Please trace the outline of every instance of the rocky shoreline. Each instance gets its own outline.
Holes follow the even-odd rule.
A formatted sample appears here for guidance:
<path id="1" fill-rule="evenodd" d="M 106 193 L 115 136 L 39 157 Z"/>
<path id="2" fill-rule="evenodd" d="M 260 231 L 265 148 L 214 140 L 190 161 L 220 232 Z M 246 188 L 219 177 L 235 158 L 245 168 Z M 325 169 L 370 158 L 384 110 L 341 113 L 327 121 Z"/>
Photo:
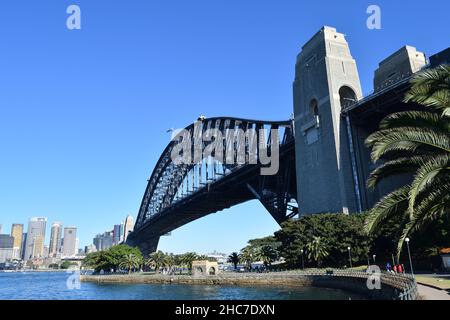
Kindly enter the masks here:
<path id="1" fill-rule="evenodd" d="M 302 275 L 270 274 L 225 274 L 206 276 L 174 275 L 139 274 L 133 274 L 129 275 L 80 275 L 81 281 L 103 283 L 122 283 L 145 284 L 181 284 L 214 285 L 246 285 L 287 286 L 311 286 L 313 281 L 311 277 Z"/>
<path id="2" fill-rule="evenodd" d="M 396 300 L 403 299 L 413 300 L 418 298 L 415 282 L 408 277 L 383 274 L 381 278 L 381 287 L 377 290 L 373 290 L 368 285 L 369 274 L 362 272 L 358 272 L 334 270 L 330 275 L 324 271 L 289 272 L 255 273 L 222 273 L 218 275 L 199 276 L 179 275 L 145 274 L 145 273 L 118 275 L 80 275 L 80 281 L 103 283 L 132 284 L 172 284 L 195 285 L 219 285 L 242 286 L 280 286 L 289 288 L 312 287 L 317 287 L 343 290 L 356 293 L 371 299 Z"/>

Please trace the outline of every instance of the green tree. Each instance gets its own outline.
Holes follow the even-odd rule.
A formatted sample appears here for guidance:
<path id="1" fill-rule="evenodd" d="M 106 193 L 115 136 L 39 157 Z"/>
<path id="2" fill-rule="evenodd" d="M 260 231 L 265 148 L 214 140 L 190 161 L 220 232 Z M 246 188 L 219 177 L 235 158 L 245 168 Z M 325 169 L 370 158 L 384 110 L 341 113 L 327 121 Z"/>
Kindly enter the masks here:
<path id="1" fill-rule="evenodd" d="M 246 264 L 246 268 L 250 270 L 251 268 L 252 263 L 256 260 L 255 259 L 256 254 L 254 248 L 249 245 L 242 249 L 239 255 L 240 260 Z"/>
<path id="2" fill-rule="evenodd" d="M 135 269 L 139 268 L 142 262 L 140 258 L 131 253 L 130 253 L 125 256 L 124 256 L 119 264 L 120 268 L 122 268 L 128 270 L 128 274 L 130 274 L 133 269 Z"/>
<path id="3" fill-rule="evenodd" d="M 83 261 L 83 265 L 89 267 L 94 268 L 94 272 L 107 271 L 111 271 L 116 272 L 120 265 L 127 255 L 132 254 L 140 261 L 142 260 L 142 255 L 138 247 L 133 247 L 135 248 L 123 244 L 121 245 L 114 246 L 107 250 L 90 253 L 86 257 Z"/>
<path id="4" fill-rule="evenodd" d="M 302 250 L 305 259 L 306 245 L 316 236 L 326 239 L 329 255 L 322 262 L 328 266 L 341 267 L 348 264 L 348 252 L 347 247 L 351 245 L 352 251 L 352 257 L 356 264 L 361 263 L 367 263 L 368 256 L 371 246 L 371 239 L 364 231 L 364 224 L 367 214 L 364 213 L 360 214 L 348 215 L 337 213 L 339 214 L 321 214 L 304 216 L 299 219 L 289 220 L 283 223 L 280 230 L 275 233 L 275 238 L 280 244 L 278 251 L 285 260 L 287 267 L 298 268 L 302 266 Z M 305 261 L 308 264 L 307 258 Z"/>
<path id="5" fill-rule="evenodd" d="M 267 245 L 263 245 L 256 253 L 256 259 L 257 259 L 263 262 L 263 263 L 266 268 L 278 259 L 278 255 L 277 251 L 272 247 L 274 246 Z"/>
<path id="6" fill-rule="evenodd" d="M 198 259 L 198 255 L 194 252 L 189 252 L 182 255 L 181 258 L 182 263 L 188 268 L 189 272 L 192 272 L 192 262 Z"/>
<path id="7" fill-rule="evenodd" d="M 316 262 L 318 267 L 320 267 L 322 262 L 324 258 L 326 258 L 329 254 L 327 247 L 327 245 L 323 238 L 316 236 L 314 236 L 312 240 L 306 244 L 306 251 L 308 259 L 312 260 Z"/>
<path id="8" fill-rule="evenodd" d="M 238 253 L 236 252 L 234 252 L 228 256 L 228 262 L 232 263 L 234 266 L 235 271 L 237 268 L 238 263 L 240 262 L 240 258 Z"/>
<path id="9" fill-rule="evenodd" d="M 367 138 L 366 143 L 372 150 L 371 155 L 373 162 L 384 162 L 371 173 L 367 183 L 369 188 L 374 188 L 381 180 L 394 175 L 407 173 L 412 175 L 412 182 L 399 188 L 382 198 L 371 211 L 366 223 L 366 229 L 369 234 L 374 234 L 381 225 L 394 216 L 402 216 L 402 232 L 397 245 L 397 254 L 400 255 L 404 240 L 412 233 L 424 229 L 433 221 L 448 213 L 450 205 L 450 66 L 444 65 L 436 68 L 423 71 L 413 77 L 411 89 L 405 96 L 405 102 L 424 105 L 425 109 L 394 113 L 384 118 L 380 123 L 380 129 Z"/>
<path id="10" fill-rule="evenodd" d="M 158 273 L 160 269 L 160 268 L 164 266 L 166 261 L 166 256 L 163 252 L 159 250 L 159 251 L 152 253 L 148 258 L 146 262 L 146 265 L 152 268 L 154 268 L 156 273 Z"/>
<path id="11" fill-rule="evenodd" d="M 72 266 L 75 266 L 76 264 L 76 263 L 69 261 L 63 261 L 60 267 L 62 269 L 68 269 Z"/>

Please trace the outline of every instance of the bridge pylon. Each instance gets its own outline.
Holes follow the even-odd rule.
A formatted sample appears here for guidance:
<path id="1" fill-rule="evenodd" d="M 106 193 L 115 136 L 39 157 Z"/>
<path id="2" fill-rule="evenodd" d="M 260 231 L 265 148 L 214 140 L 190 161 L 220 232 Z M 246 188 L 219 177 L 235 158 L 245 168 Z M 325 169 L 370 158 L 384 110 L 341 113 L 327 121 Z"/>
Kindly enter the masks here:
<path id="1" fill-rule="evenodd" d="M 293 84 L 295 127 L 295 139 L 297 187 L 299 210 L 301 214 L 309 214 L 327 212 L 342 212 L 346 213 L 359 211 L 358 198 L 354 182 L 351 154 L 349 147 L 349 139 L 351 135 L 351 128 L 347 128 L 345 119 L 341 117 L 341 109 L 345 104 L 361 99 L 362 94 L 356 62 L 352 57 L 344 34 L 336 32 L 336 29 L 325 26 L 306 43 L 297 58 L 295 80 Z"/>

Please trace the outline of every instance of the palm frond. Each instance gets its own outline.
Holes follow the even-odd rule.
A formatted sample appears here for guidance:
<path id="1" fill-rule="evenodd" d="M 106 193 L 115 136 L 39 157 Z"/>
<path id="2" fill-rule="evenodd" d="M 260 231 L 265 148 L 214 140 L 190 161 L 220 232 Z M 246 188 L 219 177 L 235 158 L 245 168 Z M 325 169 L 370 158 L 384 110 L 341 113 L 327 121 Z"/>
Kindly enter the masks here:
<path id="1" fill-rule="evenodd" d="M 381 180 L 390 176 L 397 175 L 404 173 L 412 173 L 416 171 L 423 163 L 424 159 L 428 158 L 425 154 L 424 156 L 420 156 L 406 157 L 395 159 L 387 162 L 379 166 L 374 170 L 371 173 L 367 181 L 367 186 L 372 189 L 376 187 L 376 186 Z"/>
<path id="2" fill-rule="evenodd" d="M 400 257 L 401 250 L 403 246 L 405 239 L 412 233 L 427 225 L 429 223 L 448 213 L 450 206 L 450 182 L 448 182 L 436 187 L 434 190 L 429 192 L 426 197 L 414 211 L 409 221 L 406 225 L 399 240 L 397 248 L 397 256 Z"/>
<path id="3" fill-rule="evenodd" d="M 423 163 L 417 171 L 414 177 L 409 193 L 409 211 L 411 215 L 413 215 L 417 198 L 424 189 L 429 185 L 433 189 L 437 187 L 436 182 L 440 182 L 436 178 L 444 174 L 444 182 L 450 179 L 450 152 L 449 154 L 437 156 L 428 160 L 429 161 L 423 161 Z M 427 192 L 431 192 L 428 189 Z"/>
<path id="4" fill-rule="evenodd" d="M 445 64 L 432 69 L 427 69 L 416 74 L 411 81 L 411 89 L 405 96 L 404 101 L 417 103 L 441 111 L 443 115 L 448 114 L 448 108 L 450 108 L 450 66 Z"/>
<path id="5" fill-rule="evenodd" d="M 428 128 L 406 127 L 396 128 L 381 130 L 370 135 L 366 140 L 366 144 L 372 147 L 372 151 L 371 156 L 373 161 L 377 161 L 382 157 L 390 152 L 397 151 L 408 151 L 413 152 L 420 148 L 437 153 L 450 153 L 450 135 L 445 133 L 432 130 Z"/>
<path id="6" fill-rule="evenodd" d="M 390 193 L 381 199 L 370 211 L 365 223 L 365 230 L 368 234 L 372 234 L 380 225 L 384 221 L 396 215 L 401 214 L 401 215 L 405 214 L 408 207 L 408 197 L 410 185 L 406 185 Z"/>
<path id="7" fill-rule="evenodd" d="M 444 119 L 441 115 L 434 112 L 422 111 L 418 111 L 414 110 L 412 111 L 406 111 L 394 113 L 387 116 L 381 120 L 379 127 L 381 130 L 402 127 L 414 127 L 429 128 L 431 127 L 444 132 L 448 133 L 450 129 L 450 124 L 448 119 Z"/>

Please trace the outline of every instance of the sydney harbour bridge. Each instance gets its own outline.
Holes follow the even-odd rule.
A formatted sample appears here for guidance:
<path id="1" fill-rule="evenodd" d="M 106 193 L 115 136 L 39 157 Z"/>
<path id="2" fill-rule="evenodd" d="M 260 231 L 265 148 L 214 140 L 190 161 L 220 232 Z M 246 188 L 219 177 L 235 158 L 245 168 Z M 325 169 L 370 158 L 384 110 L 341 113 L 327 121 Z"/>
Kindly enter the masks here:
<path id="1" fill-rule="evenodd" d="M 195 139 L 196 136 L 206 137 L 209 132 L 217 132 L 224 141 L 220 146 L 222 155 L 229 155 L 223 162 L 214 153 L 218 153 L 217 147 L 209 157 L 202 157 L 191 163 L 176 163 L 172 153 L 179 142 L 180 134 L 171 141 L 160 157 L 148 182 L 133 232 L 127 237 L 127 243 L 139 246 L 144 253 L 153 252 L 157 247 L 159 237 L 185 224 L 207 215 L 253 199 L 258 199 L 279 224 L 297 213 L 293 124 L 292 120 L 284 121 L 265 121 L 223 117 L 201 118 L 184 129 L 184 138 L 190 142 L 189 147 L 193 152 L 197 148 L 203 156 L 216 140 Z M 271 154 L 272 150 L 271 141 L 275 140 L 269 134 L 275 130 L 279 134 L 278 144 L 279 165 L 276 175 L 261 175 L 261 168 L 266 166 L 260 162 L 248 164 L 252 151 L 260 152 L 260 148 L 252 148 L 252 146 L 267 146 L 267 153 Z M 247 134 L 263 132 L 268 134 Z M 245 156 L 240 160 L 239 155 Z M 256 159 L 261 155 L 256 154 Z"/>
<path id="2" fill-rule="evenodd" d="M 286 121 L 266 121 L 230 117 L 200 118 L 176 135 L 162 153 L 153 170 L 143 197 L 133 232 L 128 235 L 126 243 L 133 246 L 138 246 L 144 254 L 156 251 L 160 237 L 183 225 L 210 214 L 250 200 L 258 200 L 279 224 L 295 216 L 327 212 L 356 213 L 368 209 L 385 194 L 404 182 L 400 179 L 392 179 L 371 191 L 365 187 L 368 176 L 374 167 L 364 142 L 367 136 L 376 130 L 381 119 L 389 113 L 420 108 L 416 105 L 403 103 L 403 97 L 415 72 L 444 63 L 450 63 L 450 48 L 431 56 L 428 63 L 424 54 L 409 46 L 405 46 L 381 62 L 374 75 L 374 93 L 363 97 L 356 63 L 352 57 L 344 35 L 329 27 L 323 27 L 303 47 L 297 58 L 293 88 L 294 98 L 294 118 Z M 268 174 L 262 174 L 269 164 L 261 160 L 265 156 L 277 161 L 276 170 Z M 181 162 L 174 154 L 190 159 Z M 182 151 L 177 150 L 183 145 Z"/>

